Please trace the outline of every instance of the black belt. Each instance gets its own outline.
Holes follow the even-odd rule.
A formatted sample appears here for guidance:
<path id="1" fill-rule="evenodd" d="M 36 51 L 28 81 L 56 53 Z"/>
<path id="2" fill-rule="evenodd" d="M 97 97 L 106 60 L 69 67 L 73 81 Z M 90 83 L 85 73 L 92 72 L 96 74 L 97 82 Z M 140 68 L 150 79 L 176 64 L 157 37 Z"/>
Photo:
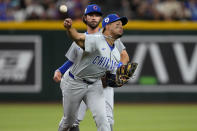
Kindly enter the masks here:
<path id="1" fill-rule="evenodd" d="M 83 82 L 87 84 L 93 84 L 95 82 L 91 82 L 84 79 L 82 79 Z M 69 76 L 74 79 L 74 75 L 70 72 L 69 71 Z"/>

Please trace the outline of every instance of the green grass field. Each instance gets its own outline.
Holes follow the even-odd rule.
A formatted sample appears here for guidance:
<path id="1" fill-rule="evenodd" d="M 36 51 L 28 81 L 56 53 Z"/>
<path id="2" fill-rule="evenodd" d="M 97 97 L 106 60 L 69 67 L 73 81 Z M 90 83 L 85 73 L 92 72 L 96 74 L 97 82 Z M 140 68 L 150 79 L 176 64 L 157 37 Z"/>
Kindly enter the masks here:
<path id="1" fill-rule="evenodd" d="M 114 131 L 197 131 L 197 105 L 187 104 L 115 104 L 115 108 L 114 112 L 115 122 Z M 57 131 L 58 125 L 62 115 L 62 106 L 59 104 L 14 104 L 8 103 L 10 104 L 4 104 L 0 103 L 0 131 Z M 91 116 L 91 113 L 88 111 L 85 118 L 80 127 L 81 131 L 96 131 L 95 123 Z"/>

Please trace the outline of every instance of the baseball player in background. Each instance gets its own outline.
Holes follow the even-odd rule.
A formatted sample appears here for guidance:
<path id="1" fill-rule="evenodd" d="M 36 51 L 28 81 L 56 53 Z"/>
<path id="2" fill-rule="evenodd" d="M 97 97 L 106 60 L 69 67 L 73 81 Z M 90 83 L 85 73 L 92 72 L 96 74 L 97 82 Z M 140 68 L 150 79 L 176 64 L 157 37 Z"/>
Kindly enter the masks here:
<path id="1" fill-rule="evenodd" d="M 98 26 L 101 20 L 102 13 L 100 7 L 94 4 L 90 5 L 88 5 L 85 11 L 83 18 L 84 23 L 87 25 L 87 30 L 86 34 L 94 34 L 92 33 L 98 34 L 102 32 L 100 31 L 99 33 L 99 26 Z M 80 61 L 81 58 L 83 53 L 83 49 L 79 48 L 79 46 L 75 43 L 73 43 L 66 55 L 66 56 L 68 59 L 59 69 L 55 71 L 54 75 L 54 79 L 57 83 L 58 82 L 61 80 L 62 74 L 64 74 L 70 67 L 71 66 L 78 61 Z M 113 130 L 112 127 L 114 122 L 113 118 L 114 92 L 112 87 L 106 87 L 108 88 L 104 88 L 104 92 L 106 108 L 107 115 L 109 124 L 110 124 L 111 130 L 112 131 Z M 71 131 L 79 131 L 79 127 L 78 126 L 80 121 L 84 118 L 87 107 L 84 102 L 81 102 L 81 104 L 78 113 L 78 117 L 74 125 L 70 130 Z M 129 58 L 124 46 L 120 40 L 121 39 L 119 39 L 115 41 L 115 45 L 118 49 L 121 54 L 121 60 L 125 65 L 129 60 Z"/>

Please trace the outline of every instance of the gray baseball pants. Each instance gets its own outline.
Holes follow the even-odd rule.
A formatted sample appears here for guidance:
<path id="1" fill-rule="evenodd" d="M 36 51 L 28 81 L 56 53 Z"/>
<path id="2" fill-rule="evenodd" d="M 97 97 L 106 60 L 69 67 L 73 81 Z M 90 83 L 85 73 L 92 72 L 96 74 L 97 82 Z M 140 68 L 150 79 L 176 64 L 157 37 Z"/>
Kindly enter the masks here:
<path id="1" fill-rule="evenodd" d="M 110 126 L 107 120 L 106 110 L 105 105 L 106 107 L 105 100 L 101 81 L 100 79 L 95 82 L 96 83 L 91 84 L 87 84 L 85 83 L 81 80 L 76 80 L 67 75 L 68 76 L 63 78 L 60 85 L 62 91 L 63 99 L 64 116 L 62 118 L 59 125 L 59 130 L 57 131 L 69 131 L 69 130 L 72 126 L 77 118 L 78 111 L 81 101 L 83 100 L 92 113 L 93 115 L 94 120 L 95 120 L 98 131 L 110 131 Z"/>

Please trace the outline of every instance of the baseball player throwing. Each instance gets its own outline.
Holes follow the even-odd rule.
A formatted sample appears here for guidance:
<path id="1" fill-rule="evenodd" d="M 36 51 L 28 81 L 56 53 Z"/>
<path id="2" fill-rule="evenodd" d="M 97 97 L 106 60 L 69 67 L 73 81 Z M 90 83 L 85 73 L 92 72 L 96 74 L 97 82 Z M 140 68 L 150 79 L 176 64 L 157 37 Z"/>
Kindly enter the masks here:
<path id="1" fill-rule="evenodd" d="M 122 36 L 123 30 L 122 25 L 125 25 L 128 21 L 126 17 L 120 17 L 115 14 L 112 14 L 107 16 L 104 20 L 102 24 L 104 28 L 103 34 L 87 35 L 79 33 L 72 27 L 72 20 L 68 18 L 64 20 L 64 25 L 68 33 L 71 37 L 84 51 L 80 62 L 74 64 L 70 69 L 69 73 L 64 75 L 64 80 L 61 81 L 61 87 L 63 96 L 64 112 L 64 116 L 60 122 L 59 131 L 67 130 L 72 127 L 72 125 L 77 118 L 77 112 L 80 104 L 82 100 L 85 102 L 88 107 L 92 111 L 97 127 L 99 131 L 110 131 L 110 127 L 107 121 L 106 113 L 105 108 L 105 103 L 103 91 L 101 87 L 101 81 L 100 79 L 104 74 L 107 70 L 114 72 L 118 65 L 120 59 L 120 55 L 118 49 L 114 45 L 114 41 Z"/>
<path id="2" fill-rule="evenodd" d="M 87 25 L 87 30 L 86 34 L 91 34 L 95 33 L 100 34 L 101 32 L 98 26 L 101 20 L 101 17 L 102 13 L 100 8 L 98 5 L 92 4 L 93 5 L 88 5 L 84 13 L 83 20 L 86 25 Z M 73 43 L 66 55 L 66 56 L 68 59 L 59 69 L 55 71 L 54 75 L 54 79 L 57 83 L 58 82 L 60 81 L 62 76 L 68 70 L 73 64 L 73 62 L 79 62 L 83 53 L 83 49 L 79 48 L 79 46 L 75 43 Z M 106 111 L 108 119 L 109 125 L 110 123 L 111 131 L 114 129 L 112 129 L 114 121 L 113 119 L 114 91 L 112 87 L 106 87 L 108 88 L 104 88 L 104 92 L 106 107 Z M 79 131 L 79 127 L 78 126 L 80 121 L 83 120 L 87 109 L 87 107 L 83 101 L 82 101 L 79 109 L 78 116 L 78 117 L 70 131 Z M 129 58 L 124 46 L 120 40 L 119 39 L 114 42 L 116 46 L 121 54 L 121 60 L 125 65 L 129 60 Z"/>

